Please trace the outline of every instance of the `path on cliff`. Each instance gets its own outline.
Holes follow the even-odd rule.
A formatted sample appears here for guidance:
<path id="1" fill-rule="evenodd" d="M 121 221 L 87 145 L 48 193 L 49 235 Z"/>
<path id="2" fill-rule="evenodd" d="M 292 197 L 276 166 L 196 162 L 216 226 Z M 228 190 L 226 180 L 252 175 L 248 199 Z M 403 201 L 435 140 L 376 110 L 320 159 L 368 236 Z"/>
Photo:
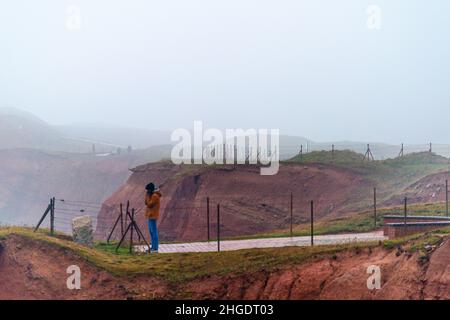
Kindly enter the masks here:
<path id="1" fill-rule="evenodd" d="M 229 251 L 245 249 L 262 248 L 268 248 L 292 246 L 311 246 L 311 240 L 310 236 L 302 236 L 298 237 L 266 238 L 239 240 L 225 240 L 220 242 L 220 251 Z M 388 239 L 383 235 L 383 231 L 375 231 L 377 232 L 361 233 L 338 234 L 332 235 L 320 235 L 314 236 L 314 245 L 324 245 L 339 244 L 357 242 L 361 242 L 382 241 Z M 171 253 L 202 252 L 212 252 L 217 251 L 218 248 L 217 241 L 212 240 L 209 242 L 199 242 L 168 244 L 159 244 L 159 253 Z M 135 251 L 143 252 L 147 249 L 146 246 L 136 246 Z"/>

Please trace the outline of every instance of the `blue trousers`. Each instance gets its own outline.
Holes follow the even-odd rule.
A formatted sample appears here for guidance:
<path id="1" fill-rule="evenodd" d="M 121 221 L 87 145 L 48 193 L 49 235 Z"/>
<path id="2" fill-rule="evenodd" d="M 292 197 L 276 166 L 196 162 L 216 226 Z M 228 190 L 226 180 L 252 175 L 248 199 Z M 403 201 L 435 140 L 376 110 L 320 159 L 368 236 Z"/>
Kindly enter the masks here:
<path id="1" fill-rule="evenodd" d="M 157 220 L 155 219 L 149 219 L 148 221 L 148 225 L 151 241 L 151 250 L 153 251 L 158 250 L 159 239 L 158 239 Z"/>

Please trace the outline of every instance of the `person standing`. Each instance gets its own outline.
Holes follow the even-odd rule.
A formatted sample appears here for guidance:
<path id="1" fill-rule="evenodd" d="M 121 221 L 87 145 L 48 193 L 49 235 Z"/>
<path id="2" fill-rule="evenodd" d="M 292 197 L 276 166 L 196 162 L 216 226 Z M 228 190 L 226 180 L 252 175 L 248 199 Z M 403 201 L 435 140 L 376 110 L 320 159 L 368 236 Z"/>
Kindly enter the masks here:
<path id="1" fill-rule="evenodd" d="M 151 248 L 150 253 L 158 253 L 158 249 L 159 241 L 158 236 L 157 221 L 159 217 L 160 213 L 160 204 L 161 192 L 157 189 L 153 183 L 149 183 L 146 187 L 145 203 L 146 207 L 146 217 L 148 220 L 148 225 L 151 241 Z"/>

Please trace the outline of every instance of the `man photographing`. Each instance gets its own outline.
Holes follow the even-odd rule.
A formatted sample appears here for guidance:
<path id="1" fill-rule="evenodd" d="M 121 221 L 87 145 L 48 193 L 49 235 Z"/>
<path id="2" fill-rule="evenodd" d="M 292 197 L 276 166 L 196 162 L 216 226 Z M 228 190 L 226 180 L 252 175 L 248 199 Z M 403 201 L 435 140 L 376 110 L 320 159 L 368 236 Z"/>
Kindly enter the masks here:
<path id="1" fill-rule="evenodd" d="M 153 183 L 149 183 L 146 187 L 146 194 L 145 199 L 146 211 L 145 215 L 148 220 L 148 224 L 151 241 L 151 248 L 150 253 L 158 253 L 158 243 L 159 241 L 158 236 L 157 221 L 159 217 L 160 213 L 160 202 L 161 194 L 159 190 L 155 186 Z"/>

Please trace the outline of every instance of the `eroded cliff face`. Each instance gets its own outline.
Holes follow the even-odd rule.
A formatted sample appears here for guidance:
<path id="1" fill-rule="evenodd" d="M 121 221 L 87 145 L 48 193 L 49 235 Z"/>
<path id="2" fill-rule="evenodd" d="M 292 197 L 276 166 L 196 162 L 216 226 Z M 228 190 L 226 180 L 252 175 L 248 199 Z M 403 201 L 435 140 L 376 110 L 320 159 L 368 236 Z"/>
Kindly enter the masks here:
<path id="1" fill-rule="evenodd" d="M 409 253 L 398 248 L 387 249 L 383 246 L 361 249 L 351 249 L 332 254 L 323 254 L 299 263 L 291 263 L 281 266 L 277 269 L 255 271 L 206 276 L 183 283 L 174 284 L 150 275 L 127 277 L 114 276 L 94 266 L 72 252 L 53 245 L 19 236 L 13 235 L 0 242 L 0 282 L 2 286 L 0 293 L 0 299 L 185 299 L 350 299 L 450 299 L 449 265 L 450 261 L 450 242 L 448 237 L 440 244 L 427 251 L 425 255 L 421 252 Z M 77 264 L 83 271 L 82 290 L 68 290 L 66 286 L 67 266 Z M 367 268 L 371 265 L 379 266 L 381 271 L 381 288 L 372 290 L 367 289 Z"/>
<path id="2" fill-rule="evenodd" d="M 99 215 L 99 224 L 96 238 L 105 238 L 112 226 L 118 214 L 119 203 L 130 201 L 130 206 L 140 211 L 136 217 L 141 228 L 146 228 L 143 214 L 145 185 L 151 181 L 161 186 L 162 198 L 161 218 L 159 222 L 161 239 L 166 241 L 173 240 L 187 241 L 192 240 L 207 240 L 207 211 L 206 198 L 210 198 L 210 217 L 211 237 L 216 237 L 216 213 L 217 203 L 221 204 L 221 235 L 226 236 L 235 236 L 275 230 L 288 226 L 290 219 L 290 194 L 293 193 L 294 223 L 308 222 L 310 199 L 316 199 L 315 216 L 319 218 L 327 216 L 337 216 L 349 210 L 356 210 L 355 205 L 360 205 L 370 192 L 370 184 L 360 175 L 350 170 L 330 166 L 289 164 L 281 166 L 278 175 L 261 177 L 259 167 L 247 165 L 227 166 L 176 166 L 168 162 L 160 162 L 134 168 L 133 173 L 126 183 L 107 199 Z"/>
<path id="3" fill-rule="evenodd" d="M 192 282 L 186 286 L 185 290 L 190 293 L 193 298 L 200 299 L 208 298 L 217 299 L 285 299 L 300 300 L 304 299 L 347 300 L 362 299 L 369 300 L 412 299 L 416 300 L 427 299 L 450 299 L 450 281 L 449 274 L 450 252 L 450 241 L 447 240 L 425 258 L 418 253 L 410 254 L 393 250 L 387 250 L 379 248 L 349 251 L 335 255 L 318 258 L 312 261 L 293 266 L 286 267 L 274 272 L 259 272 L 251 275 L 220 277 L 213 277 Z M 367 280 L 369 276 L 366 269 L 372 265 L 379 266 L 381 271 L 381 288 L 371 290 L 367 289 Z"/>
<path id="4" fill-rule="evenodd" d="M 155 293 L 159 296 L 167 294 L 167 285 L 162 281 L 150 277 L 141 282 L 137 279 L 133 280 L 112 275 L 107 272 L 96 267 L 71 251 L 39 241 L 16 235 L 11 235 L 5 240 L 0 241 L 0 281 L 1 285 L 0 300 L 33 300 L 40 299 L 51 300 L 56 299 L 60 300 L 87 299 L 126 299 L 132 297 L 133 288 L 137 288 L 140 297 L 150 299 Z M 77 265 L 81 271 L 81 290 L 68 290 L 67 285 L 67 268 L 72 265 Z"/>

